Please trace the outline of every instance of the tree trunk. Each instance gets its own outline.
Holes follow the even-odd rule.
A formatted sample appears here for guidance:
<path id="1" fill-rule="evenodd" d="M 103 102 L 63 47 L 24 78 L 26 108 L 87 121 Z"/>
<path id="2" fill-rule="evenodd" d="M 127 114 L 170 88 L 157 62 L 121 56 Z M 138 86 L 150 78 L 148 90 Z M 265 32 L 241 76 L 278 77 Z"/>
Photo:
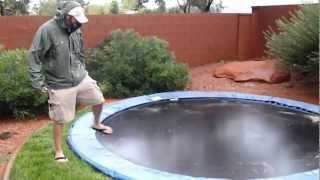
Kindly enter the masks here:
<path id="1" fill-rule="evenodd" d="M 186 1 L 188 2 L 183 2 L 183 5 L 182 3 L 181 5 L 179 0 L 177 0 L 178 6 L 184 13 L 187 13 L 187 5 L 189 0 Z"/>
<path id="2" fill-rule="evenodd" d="M 209 0 L 206 7 L 205 6 L 204 12 L 206 13 L 210 12 L 210 8 L 212 4 L 214 1 L 215 0 Z"/>
<path id="3" fill-rule="evenodd" d="M 186 4 L 187 8 L 187 13 L 190 13 L 191 7 L 190 9 L 191 5 L 191 1 L 190 3 L 191 0 L 187 0 L 187 6 Z"/>

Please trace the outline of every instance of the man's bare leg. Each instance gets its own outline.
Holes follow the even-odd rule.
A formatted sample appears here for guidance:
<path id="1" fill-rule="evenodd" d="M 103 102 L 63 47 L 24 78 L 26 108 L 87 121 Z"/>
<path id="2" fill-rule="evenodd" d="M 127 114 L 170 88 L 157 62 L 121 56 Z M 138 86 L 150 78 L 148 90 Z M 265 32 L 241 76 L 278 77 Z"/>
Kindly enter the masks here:
<path id="1" fill-rule="evenodd" d="M 54 142 L 55 154 L 55 158 L 64 157 L 65 157 L 62 149 L 62 140 L 63 128 L 63 124 L 57 122 L 53 122 L 53 130 Z M 64 160 L 66 160 L 65 158 Z"/>
<path id="2" fill-rule="evenodd" d="M 100 104 L 92 106 L 92 110 L 94 115 L 94 123 L 93 127 L 99 129 L 104 129 L 104 132 L 108 134 L 111 134 L 113 131 L 111 127 L 110 126 L 106 126 L 100 123 L 100 118 L 103 106 L 103 104 Z"/>

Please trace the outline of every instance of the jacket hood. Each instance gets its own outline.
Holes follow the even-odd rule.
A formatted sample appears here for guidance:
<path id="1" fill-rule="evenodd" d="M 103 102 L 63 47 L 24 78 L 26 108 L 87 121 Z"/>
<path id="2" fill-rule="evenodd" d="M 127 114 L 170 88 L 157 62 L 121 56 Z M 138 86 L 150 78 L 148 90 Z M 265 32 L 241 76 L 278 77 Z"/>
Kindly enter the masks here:
<path id="1" fill-rule="evenodd" d="M 67 28 L 67 27 L 64 20 L 69 11 L 76 7 L 78 7 L 82 5 L 77 2 L 73 1 L 60 1 L 62 2 L 58 2 L 57 7 L 55 18 L 55 19 L 59 26 L 63 28 Z"/>

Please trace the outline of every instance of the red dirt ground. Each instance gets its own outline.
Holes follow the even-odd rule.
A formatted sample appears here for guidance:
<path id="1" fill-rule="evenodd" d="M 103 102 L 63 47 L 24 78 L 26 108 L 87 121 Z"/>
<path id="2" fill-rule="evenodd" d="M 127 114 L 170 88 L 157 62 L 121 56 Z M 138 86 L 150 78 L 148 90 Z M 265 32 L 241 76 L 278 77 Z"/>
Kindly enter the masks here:
<path id="1" fill-rule="evenodd" d="M 318 104 L 319 100 L 318 91 L 318 85 L 314 84 L 308 84 L 301 81 L 303 80 L 291 80 L 290 82 L 286 82 L 278 84 L 270 84 L 262 82 L 235 82 L 229 79 L 223 78 L 216 78 L 212 76 L 214 70 L 219 64 L 214 63 L 203 66 L 196 67 L 191 69 L 191 77 L 192 79 L 188 89 L 193 90 L 216 91 L 234 91 L 238 92 L 251 93 L 261 95 L 275 96 L 297 100 L 315 104 Z"/>
<path id="2" fill-rule="evenodd" d="M 12 135 L 7 139 L 1 139 L 0 137 L 0 180 L 3 176 L 3 172 L 4 174 L 5 167 L 9 159 L 13 154 L 20 144 L 24 142 L 27 137 L 31 134 L 37 129 L 41 127 L 45 124 L 47 123 L 47 117 L 40 117 L 36 120 L 14 120 L 6 118 L 0 118 L 0 134 L 6 133 L 8 132 Z"/>
<path id="3" fill-rule="evenodd" d="M 208 65 L 192 68 L 190 73 L 191 81 L 187 90 L 221 91 L 233 91 L 250 93 L 288 98 L 315 104 L 318 104 L 319 100 L 318 93 L 318 85 L 308 85 L 300 81 L 296 80 L 279 84 L 269 84 L 261 82 L 246 82 L 238 83 L 228 79 L 222 78 L 216 78 L 212 76 L 212 73 L 218 64 L 208 64 Z M 13 135 L 9 138 L 4 140 L 0 140 L 0 180 L 3 176 L 5 166 L 12 154 L 26 138 L 36 130 L 44 125 L 48 122 L 47 117 L 41 117 L 36 120 L 22 121 L 3 118 L 0 118 L 0 133 L 10 132 Z M 107 103 L 114 100 L 106 100 Z"/>

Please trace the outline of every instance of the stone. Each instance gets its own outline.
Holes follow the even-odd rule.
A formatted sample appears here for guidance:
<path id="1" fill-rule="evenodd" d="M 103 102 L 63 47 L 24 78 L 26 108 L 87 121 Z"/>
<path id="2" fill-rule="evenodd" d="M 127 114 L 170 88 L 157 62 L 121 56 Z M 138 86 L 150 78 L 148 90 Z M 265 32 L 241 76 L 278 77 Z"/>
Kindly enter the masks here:
<path id="1" fill-rule="evenodd" d="M 12 133 L 7 131 L 0 133 L 0 139 L 3 140 L 9 139 L 12 135 Z"/>
<path id="2" fill-rule="evenodd" d="M 262 61 L 239 61 L 227 63 L 223 65 L 216 68 L 213 73 L 213 76 L 220 78 L 228 78 L 233 80 L 237 82 L 246 81 L 262 81 L 270 83 L 279 83 L 287 81 L 291 80 L 290 79 L 290 73 L 287 71 L 276 66 L 276 61 L 274 60 L 264 60 Z"/>

